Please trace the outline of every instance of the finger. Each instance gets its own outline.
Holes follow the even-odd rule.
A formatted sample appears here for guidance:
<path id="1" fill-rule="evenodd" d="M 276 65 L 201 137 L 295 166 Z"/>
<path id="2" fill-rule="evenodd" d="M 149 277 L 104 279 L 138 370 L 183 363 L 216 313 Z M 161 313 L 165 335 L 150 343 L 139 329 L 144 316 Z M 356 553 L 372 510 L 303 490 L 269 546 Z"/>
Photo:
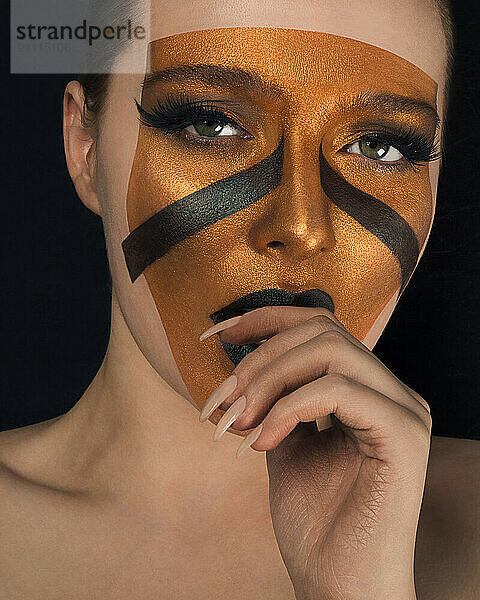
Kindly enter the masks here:
<path id="1" fill-rule="evenodd" d="M 430 407 L 428 404 L 417 392 L 402 382 L 405 387 L 408 391 L 418 402 L 424 406 L 424 407 L 428 412 L 430 415 L 431 411 Z"/>
<path id="2" fill-rule="evenodd" d="M 239 324 L 221 334 L 222 340 L 234 343 L 247 343 L 252 341 L 263 342 L 260 346 L 248 354 L 236 367 L 233 372 L 240 380 L 247 380 L 252 378 L 261 368 L 286 351 L 315 336 L 329 330 L 341 330 L 350 342 L 367 353 L 385 370 L 386 370 L 409 395 L 412 391 L 388 369 L 372 351 L 350 333 L 343 325 L 328 309 L 285 306 L 265 306 L 244 314 Z M 219 406 L 225 411 L 242 393 L 243 386 L 239 385 L 233 394 L 223 401 Z M 429 410 L 426 401 L 416 399 Z M 222 336 L 227 332 L 230 337 L 226 339 Z M 263 341 L 264 336 L 273 336 L 267 338 Z M 253 333 L 258 330 L 258 334 Z"/>
<path id="3" fill-rule="evenodd" d="M 337 373 L 376 390 L 401 405 L 413 411 L 426 422 L 431 416 L 421 403 L 405 389 L 403 385 L 374 355 L 351 343 L 343 331 L 336 329 L 317 335 L 277 356 L 253 373 L 253 377 L 244 385 L 247 380 L 242 371 L 238 370 L 239 383 L 235 392 L 246 397 L 246 407 L 234 424 L 234 428 L 241 430 L 250 428 L 260 421 L 281 397 L 299 387 L 328 374 Z"/>
<path id="4" fill-rule="evenodd" d="M 423 443 L 430 440 L 431 423 L 426 423 L 415 413 L 404 406 L 398 404 L 383 394 L 345 376 L 338 374 L 329 374 L 302 387 L 282 398 L 275 404 L 263 420 L 261 433 L 252 446 L 253 450 L 264 451 L 274 449 L 301 422 L 310 422 L 331 413 L 348 429 L 359 444 L 359 450 L 367 456 L 384 460 L 397 454 L 401 446 L 411 445 L 416 438 Z"/>
<path id="5" fill-rule="evenodd" d="M 267 339 L 279 333 L 302 323 L 313 317 L 322 315 L 341 328 L 344 328 L 343 324 L 338 320 L 332 312 L 325 308 L 319 307 L 302 307 L 286 305 L 268 305 L 247 312 L 243 314 L 239 322 L 233 326 L 221 331 L 219 334 L 222 340 L 234 344 L 258 343 L 265 338 Z"/>
<path id="6" fill-rule="evenodd" d="M 241 395 L 240 391 L 244 389 L 248 383 L 262 367 L 270 362 L 276 357 L 299 344 L 319 334 L 332 329 L 343 331 L 352 342 L 359 347 L 367 348 L 347 331 L 339 321 L 326 308 L 308 309 L 308 314 L 315 309 L 315 314 L 303 321 L 307 315 L 303 308 L 286 306 L 270 306 L 257 309 L 248 314 L 257 313 L 253 321 L 255 323 L 267 322 L 266 327 L 271 333 L 273 326 L 278 333 L 271 338 L 267 339 L 257 348 L 244 357 L 231 373 L 236 375 L 239 382 L 234 392 L 230 395 L 219 405 L 225 411 Z M 288 324 L 292 324 L 295 315 L 296 326 L 286 327 L 283 320 Z M 289 309 L 280 311 L 277 309 Z"/>

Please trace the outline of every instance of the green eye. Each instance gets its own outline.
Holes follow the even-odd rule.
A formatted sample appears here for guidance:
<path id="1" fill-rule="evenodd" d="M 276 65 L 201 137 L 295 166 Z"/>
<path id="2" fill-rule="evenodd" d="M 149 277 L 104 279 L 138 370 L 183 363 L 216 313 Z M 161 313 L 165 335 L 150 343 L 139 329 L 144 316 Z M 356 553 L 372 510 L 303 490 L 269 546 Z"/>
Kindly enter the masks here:
<path id="1" fill-rule="evenodd" d="M 388 151 L 389 145 L 374 139 L 364 138 L 359 141 L 359 148 L 362 153 L 368 157 L 374 159 L 382 158 Z"/>
<path id="2" fill-rule="evenodd" d="M 230 123 L 226 123 L 214 118 L 207 117 L 205 118 L 198 119 L 185 129 L 194 135 L 202 137 L 233 136 L 238 135 L 238 129 Z"/>
<path id="3" fill-rule="evenodd" d="M 196 132 L 200 135 L 210 137 L 214 137 L 220 134 L 224 126 L 224 125 L 212 119 L 205 119 L 194 122 L 193 126 Z"/>
<path id="4" fill-rule="evenodd" d="M 370 136 L 365 136 L 349 146 L 348 152 L 359 154 L 371 159 L 387 162 L 394 162 L 403 158 L 403 156 L 394 146 L 383 140 Z"/>

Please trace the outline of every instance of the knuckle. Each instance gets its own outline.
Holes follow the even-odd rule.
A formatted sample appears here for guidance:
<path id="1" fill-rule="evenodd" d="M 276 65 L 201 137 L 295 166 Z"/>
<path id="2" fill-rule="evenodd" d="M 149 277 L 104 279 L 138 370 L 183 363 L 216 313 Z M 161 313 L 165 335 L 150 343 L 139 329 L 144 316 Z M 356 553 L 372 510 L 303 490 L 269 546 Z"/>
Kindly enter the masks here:
<path id="1" fill-rule="evenodd" d="M 318 314 L 310 318 L 314 319 L 318 317 L 325 317 L 329 319 L 329 320 L 333 320 L 334 318 L 333 313 L 329 310 L 323 307 L 319 307 L 316 309 Z"/>
<path id="2" fill-rule="evenodd" d="M 326 309 L 319 309 L 317 310 L 322 311 L 306 320 L 311 325 L 318 328 L 319 331 L 322 332 L 330 328 L 335 324 L 331 317 L 333 315 Z"/>
<path id="3" fill-rule="evenodd" d="M 424 398 L 417 392 L 410 387 L 405 384 L 404 384 L 408 391 L 423 407 L 429 414 L 431 414 L 431 410 L 430 406 Z"/>
<path id="4" fill-rule="evenodd" d="M 428 413 L 425 417 L 425 420 L 428 431 L 431 431 L 433 423 L 432 415 L 429 411 Z"/>
<path id="5" fill-rule="evenodd" d="M 235 367 L 234 366 L 233 372 L 240 379 L 248 378 L 260 368 L 258 367 L 268 361 L 272 355 L 272 350 L 269 351 L 264 343 L 253 350 L 247 353 Z"/>
<path id="6" fill-rule="evenodd" d="M 279 374 L 277 370 L 270 365 L 261 368 L 250 377 L 246 377 L 242 380 L 243 388 L 243 392 L 248 399 L 252 399 L 253 402 L 248 402 L 249 405 L 254 404 L 257 408 L 265 403 L 273 395 L 279 395 L 283 394 L 287 387 L 285 379 Z"/>
<path id="7" fill-rule="evenodd" d="M 345 337 L 342 332 L 336 329 L 331 329 L 320 334 L 323 341 L 332 346 L 344 345 L 348 341 Z"/>
<path id="8" fill-rule="evenodd" d="M 322 378 L 324 382 L 331 391 L 334 392 L 349 385 L 350 381 L 346 376 L 340 373 L 329 373 Z"/>
<path id="9" fill-rule="evenodd" d="M 255 388 L 255 394 L 262 397 L 266 396 L 270 392 L 283 390 L 283 379 L 276 371 L 276 370 L 269 365 L 269 366 L 260 370 L 256 375 L 249 385 L 249 391 Z"/>
<path id="10" fill-rule="evenodd" d="M 423 406 L 430 416 L 431 418 L 431 409 L 429 404 L 421 397 L 419 397 L 419 401 Z"/>
<path id="11" fill-rule="evenodd" d="M 413 433 L 416 439 L 417 439 L 423 443 L 429 443 L 431 434 L 431 424 L 418 417 L 417 417 L 410 426 L 409 433 Z"/>

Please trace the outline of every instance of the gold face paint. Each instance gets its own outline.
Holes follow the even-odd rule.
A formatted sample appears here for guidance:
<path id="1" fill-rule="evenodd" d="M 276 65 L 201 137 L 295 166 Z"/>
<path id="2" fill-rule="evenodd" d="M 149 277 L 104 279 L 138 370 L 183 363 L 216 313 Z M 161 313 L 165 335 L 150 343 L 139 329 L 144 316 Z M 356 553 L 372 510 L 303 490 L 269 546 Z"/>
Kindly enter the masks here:
<path id="1" fill-rule="evenodd" d="M 420 252 L 426 241 L 434 209 L 428 165 L 412 168 L 405 159 L 397 166 L 341 149 L 383 126 L 390 130 L 415 128 L 427 139 L 434 139 L 436 127 L 435 114 L 437 84 L 415 65 L 383 49 L 356 40 L 325 33 L 290 29 L 251 27 L 194 31 L 156 40 L 150 44 L 152 73 L 143 89 L 141 105 L 147 111 L 171 97 L 187 96 L 192 102 L 204 100 L 228 115 L 249 135 L 219 136 L 205 142 L 184 131 L 170 132 L 141 125 L 127 196 L 128 225 L 131 233 L 166 207 L 181 207 L 170 222 L 185 232 L 196 217 L 194 200 L 190 212 L 181 212 L 183 198 L 257 165 L 273 154 L 283 138 L 281 182 L 263 197 L 222 218 L 177 240 L 143 270 L 185 385 L 200 408 L 210 393 L 234 370 L 217 335 L 199 343 L 199 335 L 213 323 L 209 315 L 245 295 L 265 288 L 280 288 L 295 292 L 316 288 L 329 293 L 335 305 L 335 315 L 353 335 L 362 340 L 385 305 L 402 285 L 402 269 L 398 258 L 386 242 L 374 210 L 359 206 L 362 196 L 355 196 L 352 215 L 328 195 L 322 182 L 319 153 L 344 183 L 377 200 L 413 233 Z M 257 79 L 243 77 L 239 86 L 229 77 L 221 85 L 213 80 L 208 65 L 253 72 Z M 421 104 L 418 111 L 404 104 L 402 111 L 391 106 L 392 95 L 412 98 Z M 375 107 L 360 100 L 382 93 L 383 105 Z M 168 78 L 154 73 L 181 66 L 183 76 L 170 70 Z M 204 79 L 192 76 L 197 65 L 204 65 Z M 398 228 L 389 232 L 391 240 L 401 246 Z M 367 210 L 367 227 L 359 223 L 358 213 Z M 285 246 L 270 245 L 273 241 L 283 242 Z"/>

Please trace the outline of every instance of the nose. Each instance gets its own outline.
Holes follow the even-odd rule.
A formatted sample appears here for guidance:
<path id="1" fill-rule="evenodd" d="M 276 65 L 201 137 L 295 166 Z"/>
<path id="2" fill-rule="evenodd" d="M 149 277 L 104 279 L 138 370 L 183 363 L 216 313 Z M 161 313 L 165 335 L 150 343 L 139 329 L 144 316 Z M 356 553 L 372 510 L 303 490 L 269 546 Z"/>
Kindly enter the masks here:
<path id="1" fill-rule="evenodd" d="M 281 260 L 293 263 L 304 261 L 321 252 L 327 252 L 335 246 L 335 236 L 330 214 L 331 203 L 321 185 L 318 148 L 301 140 L 285 138 L 282 178 L 279 186 L 265 197 L 264 209 L 252 226 L 250 232 L 250 242 L 256 251 L 273 259 Z"/>

